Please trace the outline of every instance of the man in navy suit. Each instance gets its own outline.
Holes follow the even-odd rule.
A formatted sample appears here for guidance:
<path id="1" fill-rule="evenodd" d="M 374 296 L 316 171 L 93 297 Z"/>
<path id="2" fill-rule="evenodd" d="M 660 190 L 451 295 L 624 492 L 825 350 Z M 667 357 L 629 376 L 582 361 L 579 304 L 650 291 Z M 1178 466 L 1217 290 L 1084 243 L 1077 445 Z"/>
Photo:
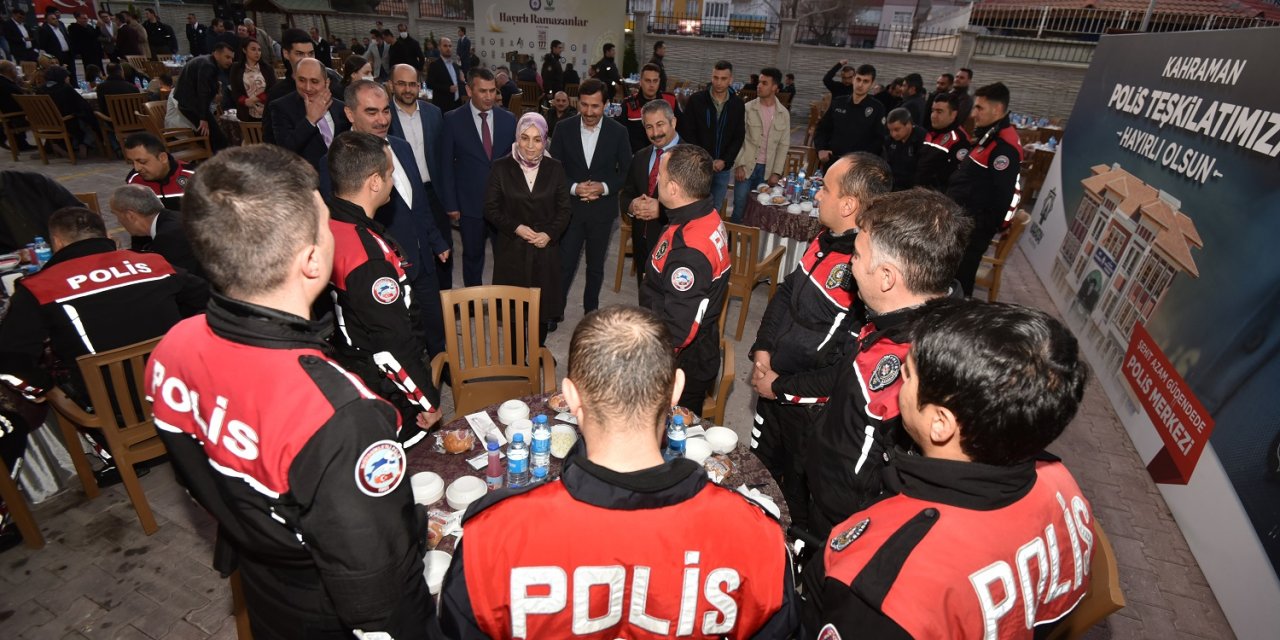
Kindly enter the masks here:
<path id="1" fill-rule="evenodd" d="M 74 60 L 74 53 L 71 48 L 69 35 L 65 26 L 60 19 L 60 12 L 55 8 L 51 7 L 46 10 L 44 24 L 40 27 L 38 41 L 39 47 L 48 54 L 57 58 L 61 64 L 67 68 L 73 85 L 77 82 Z"/>
<path id="2" fill-rule="evenodd" d="M 452 226 L 437 192 L 434 181 L 440 179 L 443 147 L 443 118 L 441 110 L 428 102 L 418 99 L 419 87 L 417 80 L 418 74 L 410 65 L 399 65 L 392 71 L 393 111 L 390 127 L 390 135 L 406 140 L 412 148 L 434 223 L 442 239 L 452 248 Z M 436 272 L 440 290 L 450 289 L 452 285 L 452 256 Z"/>
<path id="3" fill-rule="evenodd" d="M 465 286 L 482 286 L 485 260 L 485 241 L 491 234 L 483 215 L 483 201 L 492 161 L 510 154 L 515 140 L 515 118 L 511 113 L 495 105 L 498 92 L 494 75 L 486 68 L 474 68 L 469 76 L 469 102 L 444 115 L 445 129 L 443 138 L 441 198 L 449 218 L 460 221 L 463 244 L 463 277 Z"/>
<path id="4" fill-rule="evenodd" d="M 581 84 L 579 91 L 579 115 L 571 117 L 560 123 L 550 145 L 549 153 L 563 164 L 571 187 L 571 220 L 560 242 L 562 261 L 563 291 L 567 293 L 574 280 L 584 242 L 587 256 L 586 279 L 583 295 L 583 311 L 588 314 L 599 307 L 599 294 L 604 278 L 604 264 L 614 226 L 618 218 L 618 195 L 631 161 L 629 135 L 626 127 L 610 118 L 604 118 L 605 90 L 603 83 L 592 78 Z"/>
<path id="5" fill-rule="evenodd" d="M 298 154 L 319 171 L 328 148 L 335 136 L 350 128 L 350 124 L 344 112 L 344 102 L 334 99 L 329 90 L 325 68 L 313 58 L 306 58 L 299 62 L 293 76 L 296 86 L 295 91 L 270 103 L 268 117 L 263 130 L 264 142 L 278 145 Z"/>
<path id="6" fill-rule="evenodd" d="M 412 147 L 403 139 L 389 135 L 391 123 L 396 117 L 392 115 L 389 96 L 380 84 L 369 80 L 360 80 L 347 87 L 345 112 L 353 130 L 387 139 L 393 152 L 393 197 L 375 213 L 375 218 L 400 245 L 408 264 L 406 270 L 419 303 L 429 356 L 433 356 L 445 349 L 445 337 L 436 271 L 438 262 L 447 261 L 451 252 L 450 247 L 440 235 L 434 222 Z M 323 163 L 327 174 L 327 161 Z"/>

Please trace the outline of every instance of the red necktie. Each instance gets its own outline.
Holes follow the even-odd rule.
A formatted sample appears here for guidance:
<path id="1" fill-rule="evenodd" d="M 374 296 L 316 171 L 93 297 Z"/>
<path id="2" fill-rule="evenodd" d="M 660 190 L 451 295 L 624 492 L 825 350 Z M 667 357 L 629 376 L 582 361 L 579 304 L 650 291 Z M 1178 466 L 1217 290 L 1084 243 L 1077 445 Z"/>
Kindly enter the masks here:
<path id="1" fill-rule="evenodd" d="M 482 143 L 486 154 L 489 159 L 492 160 L 493 148 L 491 134 L 487 123 L 488 111 L 484 111 L 479 114 L 481 118 Z"/>
<path id="2" fill-rule="evenodd" d="M 661 156 L 663 152 L 663 148 L 656 148 L 654 155 L 653 164 L 648 177 L 648 193 L 652 196 L 656 196 L 656 189 Z"/>

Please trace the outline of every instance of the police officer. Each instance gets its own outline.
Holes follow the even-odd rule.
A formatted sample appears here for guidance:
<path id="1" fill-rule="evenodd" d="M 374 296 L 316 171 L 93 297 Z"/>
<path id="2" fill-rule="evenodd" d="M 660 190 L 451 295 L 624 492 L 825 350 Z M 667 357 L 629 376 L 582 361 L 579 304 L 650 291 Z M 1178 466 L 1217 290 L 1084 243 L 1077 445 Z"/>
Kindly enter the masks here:
<path id="1" fill-rule="evenodd" d="M 887 119 L 888 136 L 885 143 L 884 156 L 892 171 L 893 179 L 893 191 L 899 191 L 909 189 L 917 184 L 916 175 L 920 156 L 925 137 L 924 128 L 915 124 L 911 112 L 903 107 L 898 107 L 889 112 Z"/>
<path id="2" fill-rule="evenodd" d="M 181 211 L 181 200 L 187 184 L 195 172 L 191 167 L 169 154 L 163 142 L 153 134 L 144 131 L 134 133 L 125 138 L 124 147 L 124 155 L 131 168 L 125 179 L 125 184 L 135 184 L 148 187 L 160 198 L 164 208 L 174 211 Z"/>
<path id="3" fill-rule="evenodd" d="M 686 383 L 678 404 L 700 415 L 706 395 L 719 371 L 721 361 L 719 319 L 727 291 L 731 260 L 725 228 L 710 198 L 712 156 L 699 146 L 679 143 L 661 157 L 657 179 L 658 201 L 665 207 L 669 222 L 663 229 L 645 265 L 645 277 L 640 289 L 640 304 L 658 314 L 666 324 L 679 366 L 685 373 Z"/>
<path id="4" fill-rule="evenodd" d="M 895 455 L 887 474 L 887 485 L 894 495 L 852 516 L 834 530 L 825 554 L 828 572 L 818 616 L 825 625 L 822 638 L 1045 637 L 1079 602 L 1089 588 L 1089 568 L 1096 541 L 1089 504 L 1062 462 L 1042 451 L 1066 429 L 1083 395 L 1087 373 L 1072 333 L 1045 313 L 1028 308 L 969 301 L 931 303 L 916 326 L 908 358 L 902 364 L 899 403 L 902 424 L 919 455 Z"/>
<path id="5" fill-rule="evenodd" d="M 76 361 L 80 356 L 102 352 L 149 340 L 166 333 L 178 320 L 203 311 L 208 294 L 206 282 L 173 267 L 160 255 L 117 249 L 100 215 L 82 207 L 67 207 L 53 212 L 48 221 L 53 256 L 38 273 L 19 279 L 5 319 L 0 325 L 0 379 L 34 401 L 40 401 L 54 385 L 84 409 L 91 410 L 87 389 Z M 96 474 L 100 486 L 118 483 L 119 476 L 101 434 L 87 429 L 83 432 L 95 447 L 105 466 Z M 56 364 L 51 371 L 41 366 L 46 340 L 50 341 Z"/>
<path id="6" fill-rule="evenodd" d="M 816 126 L 814 146 L 818 149 L 818 157 L 826 166 L 850 152 L 863 151 L 879 155 L 882 149 L 885 132 L 884 122 L 886 110 L 882 103 L 870 97 L 868 93 L 877 76 L 875 66 L 864 64 L 857 67 L 853 79 L 851 95 L 835 98 Z"/>
<path id="7" fill-rule="evenodd" d="M 334 195 L 328 201 L 330 213 L 329 225 L 334 237 L 334 262 L 330 282 L 337 329 L 333 337 L 338 360 L 384 398 L 390 399 L 399 407 L 403 424 L 399 439 L 406 448 L 417 444 L 440 418 L 438 394 L 425 363 L 426 346 L 418 316 L 420 311 L 404 265 L 406 261 L 399 246 L 373 217 L 376 211 L 389 201 L 394 188 L 391 149 L 386 139 L 354 131 L 340 134 L 329 148 L 328 165 Z"/>
<path id="8" fill-rule="evenodd" d="M 758 396 L 750 446 L 781 487 L 794 526 L 807 530 L 809 492 L 804 476 L 804 460 L 808 438 L 818 420 L 837 377 L 839 365 L 847 359 L 854 337 L 849 331 L 862 314 L 848 266 L 857 232 L 855 222 L 866 202 L 889 191 L 891 177 L 885 161 L 866 153 L 854 153 L 834 163 L 817 197 L 820 221 L 826 229 L 811 242 L 796 268 L 787 276 L 765 310 L 750 356 L 753 361 L 752 381 Z"/>
<path id="9" fill-rule="evenodd" d="M 272 144 L 231 148 L 211 158 L 189 187 L 183 209 L 193 245 L 217 289 L 206 316 L 185 320 L 170 331 L 149 359 L 146 377 L 157 425 L 181 483 L 219 522 L 215 569 L 227 573 L 239 568 L 253 636 L 261 638 L 432 638 L 434 607 L 423 576 L 423 517 L 413 504 L 405 452 L 395 438 L 399 423 L 396 411 L 330 358 L 324 337 L 331 329 L 331 320 L 310 318 L 313 302 L 329 285 L 334 243 L 314 170 L 301 158 Z"/>
<path id="10" fill-rule="evenodd" d="M 956 275 L 966 296 L 972 295 L 977 272 L 983 255 L 994 237 L 1006 222 L 1012 218 L 1020 202 L 1020 166 L 1022 159 L 1022 147 L 1016 131 L 1008 120 L 1009 90 L 1001 82 L 979 88 L 974 94 L 973 117 L 976 125 L 974 146 L 952 176 L 946 193 L 965 209 L 975 224 Z"/>
<path id="11" fill-rule="evenodd" d="M 931 103 L 930 122 L 917 165 L 916 178 L 917 185 L 941 191 L 946 191 L 950 179 L 955 170 L 968 154 L 971 143 L 967 133 L 961 126 L 958 109 L 959 98 L 953 93 L 945 92 L 936 95 Z"/>
<path id="12" fill-rule="evenodd" d="M 661 68 L 656 64 L 648 63 L 641 70 L 640 76 L 639 93 L 630 95 L 623 100 L 622 111 L 617 120 L 628 129 L 631 152 L 634 154 L 650 144 L 643 120 L 644 107 L 651 101 L 660 99 L 666 102 L 672 110 L 677 121 L 680 115 L 680 110 L 677 99 L 672 93 L 659 91 Z"/>
<path id="13" fill-rule="evenodd" d="M 449 638 L 676 637 L 789 638 L 798 624 L 789 557 L 778 522 L 740 495 L 710 482 L 700 466 L 685 459 L 663 460 L 659 445 L 670 405 L 680 396 L 684 375 L 677 370 L 664 321 L 647 310 L 616 305 L 590 313 L 574 329 L 563 393 L 581 428 L 585 450 L 579 444 L 566 460 L 560 481 L 493 493 L 468 509 L 464 522 L 466 537 L 455 550 L 442 593 L 442 627 Z"/>

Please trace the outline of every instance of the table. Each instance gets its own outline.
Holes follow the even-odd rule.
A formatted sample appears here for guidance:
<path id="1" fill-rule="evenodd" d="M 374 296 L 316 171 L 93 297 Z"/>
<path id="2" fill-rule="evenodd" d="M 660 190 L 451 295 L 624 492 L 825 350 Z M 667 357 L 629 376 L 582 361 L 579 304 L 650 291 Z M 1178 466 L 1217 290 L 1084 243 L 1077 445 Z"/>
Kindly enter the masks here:
<path id="1" fill-rule="evenodd" d="M 408 451 L 408 469 L 410 475 L 421 472 L 430 471 L 439 474 L 444 481 L 446 488 L 455 480 L 465 475 L 470 475 L 484 479 L 484 469 L 476 470 L 468 464 L 467 460 L 484 452 L 484 442 L 476 442 L 471 451 L 461 454 L 448 454 L 435 451 L 435 434 L 431 433 L 420 443 Z M 789 514 L 779 488 L 761 462 L 750 451 L 746 443 L 740 440 L 738 446 L 727 457 L 735 464 L 735 472 L 724 486 L 735 489 L 744 484 L 758 488 L 772 499 L 780 509 L 782 526 L 785 531 L 790 524 Z M 554 422 L 556 412 L 547 407 L 546 401 L 553 394 L 540 394 L 521 398 L 530 407 L 530 417 L 542 413 Z M 471 429 L 464 416 L 460 416 L 443 426 L 443 430 L 459 428 Z M 549 477 L 558 479 L 562 466 L 562 461 L 552 455 Z M 451 553 L 457 539 L 449 535 L 435 548 Z M 497 404 L 484 409 L 500 428 L 501 424 L 497 419 Z M 432 509 L 450 510 L 445 498 L 428 506 Z"/>
<path id="2" fill-rule="evenodd" d="M 785 205 L 774 206 L 762 204 L 750 196 L 746 202 L 743 218 L 743 224 L 760 228 L 762 241 L 761 256 L 765 255 L 779 245 L 786 248 L 781 277 L 785 278 L 799 263 L 808 245 L 820 232 L 823 228 L 818 218 L 805 213 L 795 214 L 788 213 Z"/>

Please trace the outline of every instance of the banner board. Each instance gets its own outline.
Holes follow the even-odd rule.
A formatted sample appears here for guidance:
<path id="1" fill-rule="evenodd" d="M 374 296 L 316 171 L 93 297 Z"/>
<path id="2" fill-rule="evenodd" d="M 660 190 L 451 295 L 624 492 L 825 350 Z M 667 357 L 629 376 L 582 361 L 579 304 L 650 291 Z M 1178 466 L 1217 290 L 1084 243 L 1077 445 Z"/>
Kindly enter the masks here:
<path id="1" fill-rule="evenodd" d="M 1280 49 L 1280 28 L 1103 36 L 1079 93 L 1064 139 L 1042 188 L 1022 248 L 1075 333 L 1151 475 L 1155 479 L 1238 637 L 1273 638 L 1280 622 L 1280 396 L 1280 118 L 1280 92 L 1275 89 L 1275 55 Z"/>
<path id="2" fill-rule="evenodd" d="M 473 40 L 474 52 L 486 66 L 502 65 L 510 52 L 531 55 L 540 70 L 544 54 L 549 52 L 551 40 L 563 41 L 562 64 L 572 64 L 582 79 L 588 77 L 588 67 L 603 57 L 603 44 L 612 43 L 617 47 L 615 55 L 620 69 L 624 50 L 625 2 L 617 1 L 547 0 L 475 0 L 474 7 L 476 23 Z"/>

